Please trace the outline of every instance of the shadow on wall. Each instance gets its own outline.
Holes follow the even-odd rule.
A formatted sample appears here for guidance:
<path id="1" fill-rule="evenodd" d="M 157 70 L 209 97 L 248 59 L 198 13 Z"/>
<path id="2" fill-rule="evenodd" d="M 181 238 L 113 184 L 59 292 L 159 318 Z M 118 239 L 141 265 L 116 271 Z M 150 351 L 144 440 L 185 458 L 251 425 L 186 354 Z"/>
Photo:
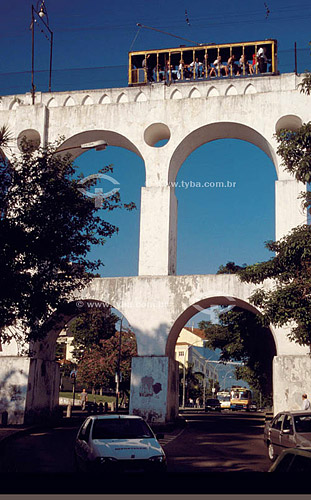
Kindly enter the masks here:
<path id="1" fill-rule="evenodd" d="M 28 380 L 28 374 L 25 368 L 23 361 L 19 364 L 18 358 L 14 358 L 16 363 L 16 368 L 11 367 L 10 359 L 1 360 L 0 377 L 0 404 L 1 422 L 5 423 L 5 416 L 7 411 L 7 423 L 12 424 L 22 424 L 24 421 L 24 415 L 26 403 Z"/>

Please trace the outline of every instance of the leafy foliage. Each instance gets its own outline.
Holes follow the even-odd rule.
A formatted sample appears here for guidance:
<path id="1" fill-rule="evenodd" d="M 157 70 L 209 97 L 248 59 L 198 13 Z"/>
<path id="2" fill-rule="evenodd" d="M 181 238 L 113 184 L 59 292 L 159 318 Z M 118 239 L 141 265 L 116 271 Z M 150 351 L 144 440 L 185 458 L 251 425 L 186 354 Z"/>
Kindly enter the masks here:
<path id="1" fill-rule="evenodd" d="M 241 266 L 240 266 L 234 263 L 236 262 L 229 261 L 225 266 L 223 265 L 220 266 L 216 274 L 235 274 L 241 269 L 245 268 L 246 267 L 246 263 Z"/>
<path id="2" fill-rule="evenodd" d="M 115 373 L 117 369 L 119 350 L 119 340 L 120 332 L 108 339 L 101 341 L 100 345 L 94 346 L 86 351 L 79 363 L 77 374 L 77 381 L 91 387 L 97 388 L 102 387 L 114 387 L 115 383 Z M 122 375 L 122 381 L 121 388 L 124 389 L 128 388 L 130 384 L 130 379 L 131 361 L 132 357 L 137 355 L 135 335 L 129 331 L 122 331 L 121 342 L 121 358 L 120 367 Z"/>
<path id="3" fill-rule="evenodd" d="M 311 74 L 310 72 L 306 72 L 302 81 L 299 85 L 300 89 L 300 92 L 309 95 L 311 94 Z"/>
<path id="4" fill-rule="evenodd" d="M 113 194 L 108 198 L 104 198 L 101 209 L 96 208 L 92 199 L 86 197 L 80 192 L 75 168 L 69 155 L 62 156 L 56 152 L 60 142 L 34 151 L 33 144 L 24 142 L 21 154 L 13 156 L 9 163 L 4 157 L 0 157 L 0 230 L 1 234 L 0 255 L 0 328 L 8 327 L 18 321 L 22 330 L 26 331 L 29 339 L 41 338 L 46 334 L 47 326 L 46 321 L 55 310 L 62 310 L 70 299 L 73 291 L 83 288 L 89 281 L 94 273 L 102 264 L 101 260 L 92 261 L 87 256 L 92 244 L 101 245 L 119 229 L 101 218 L 99 211 L 108 211 L 120 208 L 133 209 L 133 204 L 121 204 L 119 192 Z M 1 330 L 1 342 L 9 342 L 15 334 L 12 329 Z M 3 129 L 0 133 L 2 145 L 7 142 L 7 134 Z M 99 173 L 104 173 L 113 169 L 110 165 L 101 169 Z M 87 186 L 96 184 L 95 178 Z"/>
<path id="5" fill-rule="evenodd" d="M 303 225 L 295 228 L 278 242 L 268 242 L 266 245 L 268 249 L 276 253 L 275 257 L 266 262 L 259 263 L 240 271 L 239 276 L 242 281 L 259 284 L 268 278 L 273 278 L 273 288 L 267 291 L 260 287 L 252 296 L 251 302 L 262 310 L 266 321 L 280 327 L 292 322 L 296 322 L 291 327 L 290 338 L 302 345 L 310 345 L 311 341 L 311 226 Z"/>
<path id="6" fill-rule="evenodd" d="M 220 315 L 219 324 L 203 321 L 198 326 L 205 331 L 206 339 L 206 346 L 211 349 L 221 349 L 220 360 L 225 363 L 229 361 L 241 361 L 245 366 L 235 368 L 235 378 L 247 381 L 252 388 L 259 390 L 265 395 L 270 395 L 272 388 L 272 359 L 276 352 L 274 342 L 270 330 L 263 326 L 260 317 L 248 311 L 236 308 Z"/>
<path id="7" fill-rule="evenodd" d="M 73 338 L 72 346 L 74 347 L 73 356 L 78 363 L 81 360 L 85 352 L 90 350 L 95 346 L 99 346 L 102 341 L 111 337 L 116 334 L 116 324 L 119 319 L 115 314 L 111 313 L 111 307 L 107 305 L 98 309 L 92 308 L 76 317 L 68 326 L 67 331 L 67 335 Z"/>

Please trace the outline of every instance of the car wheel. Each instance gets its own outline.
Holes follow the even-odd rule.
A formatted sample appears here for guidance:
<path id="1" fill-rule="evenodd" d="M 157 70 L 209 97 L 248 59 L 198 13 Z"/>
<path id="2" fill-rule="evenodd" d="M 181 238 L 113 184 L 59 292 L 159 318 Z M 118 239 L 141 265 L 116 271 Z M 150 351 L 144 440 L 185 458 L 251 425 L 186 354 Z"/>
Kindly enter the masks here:
<path id="1" fill-rule="evenodd" d="M 269 443 L 268 448 L 268 455 L 270 460 L 273 461 L 276 459 L 276 456 L 273 444 L 271 443 Z"/>

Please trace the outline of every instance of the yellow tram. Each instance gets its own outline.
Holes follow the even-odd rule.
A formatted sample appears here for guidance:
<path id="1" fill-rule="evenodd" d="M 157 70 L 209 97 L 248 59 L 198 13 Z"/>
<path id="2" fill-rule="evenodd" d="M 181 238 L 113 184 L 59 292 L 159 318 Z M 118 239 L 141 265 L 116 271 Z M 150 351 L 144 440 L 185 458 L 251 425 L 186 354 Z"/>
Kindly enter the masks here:
<path id="1" fill-rule="evenodd" d="M 205 80 L 210 78 L 255 76 L 261 74 L 278 74 L 277 67 L 277 41 L 273 39 L 267 39 L 258 41 L 226 44 L 202 44 L 190 47 L 183 45 L 174 48 L 154 50 L 129 52 L 129 63 L 128 82 L 129 86 L 140 85 L 155 82 L 177 83 L 189 80 Z"/>

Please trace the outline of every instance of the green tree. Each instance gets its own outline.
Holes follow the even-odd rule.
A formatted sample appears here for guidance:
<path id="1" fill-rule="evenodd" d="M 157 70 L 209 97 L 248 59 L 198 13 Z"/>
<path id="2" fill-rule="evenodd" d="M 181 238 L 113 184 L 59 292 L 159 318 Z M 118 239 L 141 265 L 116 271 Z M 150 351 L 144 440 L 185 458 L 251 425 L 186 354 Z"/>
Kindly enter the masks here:
<path id="1" fill-rule="evenodd" d="M 274 341 L 268 328 L 263 327 L 260 317 L 248 311 L 236 307 L 232 310 L 225 312 L 219 316 L 219 324 L 213 324 L 210 322 L 202 321 L 198 327 L 204 330 L 206 337 L 206 346 L 211 349 L 221 349 L 220 360 L 225 363 L 229 361 L 241 361 L 244 366 L 235 368 L 235 378 L 247 381 L 252 389 L 259 390 L 266 398 L 272 393 L 272 358 L 276 354 Z"/>
<path id="2" fill-rule="evenodd" d="M 96 346 L 100 345 L 101 341 L 109 338 L 116 334 L 116 324 L 119 319 L 117 315 L 113 314 L 109 305 L 101 304 L 100 310 L 93 307 L 75 318 L 67 327 L 67 337 L 73 337 L 72 346 L 74 347 L 73 356 L 78 363 L 83 356 L 84 352 L 89 350 Z"/>
<path id="3" fill-rule="evenodd" d="M 216 274 L 235 274 L 240 270 L 246 267 L 246 263 L 241 266 L 238 265 L 233 262 L 229 261 L 225 266 L 223 265 L 220 266 Z"/>
<path id="4" fill-rule="evenodd" d="M 250 266 L 238 271 L 240 279 L 244 282 L 261 284 L 267 279 L 273 279 L 273 288 L 268 290 L 261 287 L 251 296 L 251 301 L 263 311 L 265 320 L 279 327 L 290 325 L 289 338 L 302 345 L 311 345 L 311 229 L 309 225 L 302 225 L 295 228 L 277 242 L 268 241 L 265 246 L 276 255 L 269 260 Z M 311 121 L 296 130 L 281 129 L 275 136 L 278 143 L 277 153 L 281 156 L 283 168 L 292 174 L 296 180 L 306 184 L 311 183 Z M 307 73 L 302 83 L 301 90 L 309 95 L 311 91 L 311 75 Z M 300 194 L 303 204 L 310 214 L 311 194 L 308 190 Z"/>
<path id="5" fill-rule="evenodd" d="M 117 370 L 119 351 L 119 341 L 120 331 L 110 338 L 101 340 L 100 345 L 94 346 L 90 349 L 86 350 L 78 365 L 77 376 L 77 382 L 84 384 L 91 388 L 98 388 L 102 387 L 111 388 L 115 386 L 115 374 Z M 137 355 L 136 341 L 135 336 L 131 331 L 122 331 L 121 342 L 121 358 L 120 369 L 122 376 L 121 390 L 128 390 L 130 386 L 131 358 Z"/>
<path id="6" fill-rule="evenodd" d="M 242 281 L 254 283 L 259 285 L 267 279 L 273 279 L 273 288 L 267 290 L 262 287 L 258 288 L 252 295 L 250 299 L 253 304 L 261 309 L 266 322 L 281 327 L 290 323 L 291 327 L 288 334 L 290 339 L 302 345 L 311 345 L 311 226 L 303 225 L 293 229 L 288 235 L 278 241 L 265 243 L 268 249 L 275 252 L 275 256 L 268 261 L 249 266 L 238 274 Z"/>
<path id="7" fill-rule="evenodd" d="M 198 397 L 202 399 L 203 392 L 203 388 L 204 374 L 200 372 L 195 372 L 193 369 L 193 364 L 189 363 L 185 368 L 185 398 L 186 404 L 190 397 L 195 401 Z M 182 363 L 179 366 L 179 389 L 180 399 L 182 403 L 183 386 L 184 378 L 184 369 Z"/>
<path id="8" fill-rule="evenodd" d="M 101 260 L 92 260 L 88 258 L 88 253 L 92 245 L 103 245 L 106 239 L 116 232 L 118 228 L 102 219 L 101 213 L 119 208 L 132 209 L 135 205 L 121 203 L 119 192 L 103 199 L 102 208 L 96 208 L 92 199 L 85 196 L 79 191 L 78 177 L 70 155 L 63 156 L 55 153 L 59 143 L 34 151 L 32 145 L 24 142 L 22 152 L 7 161 L 4 155 L 0 155 L 0 230 L 1 234 L 0 251 L 0 315 L 1 341 L 8 342 L 17 335 L 16 330 L 5 328 L 13 325 L 18 321 L 21 329 L 27 332 L 28 339 L 42 338 L 48 330 L 47 321 L 55 310 L 65 311 L 73 291 L 83 288 L 102 264 Z M 7 130 L 0 129 L 0 145 L 2 149 L 8 142 Z M 112 166 L 106 166 L 99 173 L 111 172 Z M 96 184 L 96 180 L 92 179 L 86 187 Z"/>

